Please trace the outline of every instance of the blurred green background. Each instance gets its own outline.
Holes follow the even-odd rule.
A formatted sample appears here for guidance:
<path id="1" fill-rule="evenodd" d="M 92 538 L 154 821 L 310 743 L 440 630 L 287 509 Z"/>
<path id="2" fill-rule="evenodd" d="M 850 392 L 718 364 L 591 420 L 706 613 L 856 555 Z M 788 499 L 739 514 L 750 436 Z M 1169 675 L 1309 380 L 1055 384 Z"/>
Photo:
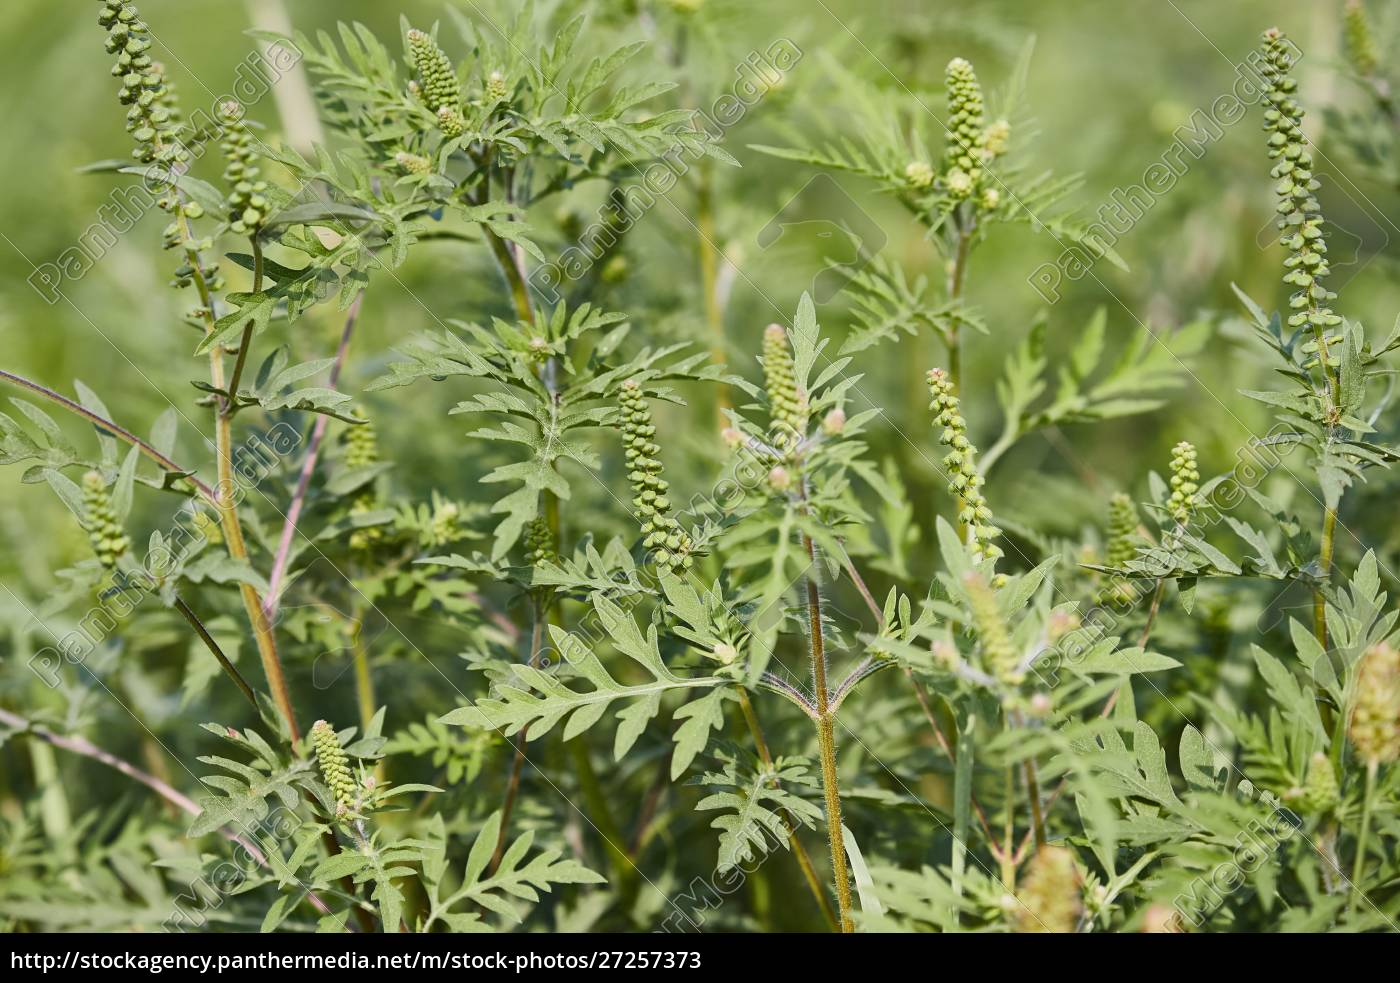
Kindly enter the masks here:
<path id="1" fill-rule="evenodd" d="M 1035 161 L 1060 173 L 1083 172 L 1085 185 L 1070 200 L 1086 216 L 1168 150 L 1175 129 L 1234 84 L 1234 65 L 1255 46 L 1260 29 L 1277 22 L 1304 50 L 1300 79 L 1310 134 L 1325 152 L 1323 210 L 1355 247 L 1333 251 L 1340 311 L 1371 324 L 1390 321 L 1397 306 L 1392 259 L 1400 250 L 1393 189 L 1375 184 L 1330 145 L 1321 107 L 1357 101 L 1338 66 L 1340 3 L 1305 0 L 1059 0 L 1052 2 L 880 2 L 773 0 L 737 6 L 700 70 L 685 72 L 683 92 L 705 106 L 734 83 L 733 66 L 779 37 L 791 38 L 805 53 L 794 73 L 807 94 L 801 106 L 767 99 L 726 137 L 725 145 L 745 166 L 718 175 L 717 233 L 741 271 L 726 316 L 732 363 L 751 373 L 760 327 L 788 311 L 822 266 L 822 241 L 759 246 L 755 234 L 815 172 L 750 151 L 748 143 L 784 143 L 782 129 L 841 126 L 838 85 L 823 71 L 823 55 L 879 82 L 937 95 L 950 56 L 971 57 L 989 92 L 1001 85 L 1026 39 L 1036 36 L 1029 95 L 1037 123 Z M 88 381 L 132 429 L 143 430 L 172 401 L 193 417 L 194 335 L 179 322 L 180 298 L 167 288 L 171 258 L 157 249 L 163 215 L 150 215 L 51 305 L 26 283 L 35 265 L 53 261 L 83 234 L 114 185 L 112 176 L 77 173 L 88 162 L 125 155 L 129 146 L 91 0 L 12 0 L 0 10 L 6 139 L 0 153 L 0 365 L 70 392 L 74 377 Z M 1208 309 L 1238 314 L 1232 280 L 1269 307 L 1281 299 L 1280 251 L 1268 242 L 1272 200 L 1258 117 L 1253 112 L 1226 133 L 1116 246 L 1130 271 L 1101 262 L 1048 310 L 1051 345 L 1064 346 L 1100 305 L 1107 308 L 1113 346 L 1145 328 L 1170 331 Z M 1201 445 L 1207 473 L 1228 466 L 1235 449 L 1268 426 L 1263 409 L 1233 394 L 1252 380 L 1227 322 L 1167 410 L 1078 433 L 1073 429 L 1025 441 L 989 491 L 997 509 L 1070 528 L 1098 508 L 1108 488 L 1132 482 L 1184 434 Z M 355 394 L 384 368 L 390 346 L 444 318 L 480 319 L 502 310 L 503 295 L 484 250 L 437 246 L 416 249 L 396 282 L 384 277 L 371 290 L 343 387 Z M 976 255 L 967 290 L 992 330 L 970 341 L 966 387 L 974 430 L 989 436 L 998 425 L 992 388 L 1006 354 L 1045 306 L 1026 278 L 1060 251 L 1051 238 L 1023 228 L 1004 228 Z M 635 314 L 652 336 L 704 338 L 691 190 L 683 185 L 647 217 L 627 245 L 627 277 L 609 288 L 606 304 Z M 187 107 L 209 105 L 256 43 L 245 35 L 253 5 L 231 0 L 147 0 L 141 7 Z M 437 424 L 455 399 L 448 387 L 421 387 L 367 398 L 403 481 L 471 499 L 479 468 L 454 423 Z M 21 594 L 43 595 L 53 570 L 85 555 L 81 533 L 53 496 L 8 472 L 0 483 L 0 575 Z M 360 19 L 393 44 L 401 12 L 417 25 L 442 17 L 444 4 L 414 0 L 288 0 L 285 10 L 300 31 L 331 28 L 336 20 Z M 889 237 L 881 252 L 912 272 L 941 277 L 941 260 L 902 212 L 856 180 L 843 186 Z M 903 399 L 936 349 L 907 339 L 859 362 L 863 392 Z M 291 344 L 302 359 L 331 354 L 341 325 L 332 311 L 298 322 Z M 644 33 L 627 2 L 591 3 L 595 30 L 621 37 Z M 666 78 L 676 73 L 655 48 L 633 66 Z M 885 449 L 916 475 L 927 467 L 896 439 Z M 208 466 L 209 455 L 183 426 L 183 457 Z M 839 295 L 820 314 L 839 335 L 846 320 Z M 281 127 L 270 98 L 251 110 L 274 133 Z M 1081 502 L 1085 480 L 1103 493 Z M 1017 476 L 1037 476 L 1034 497 Z"/>

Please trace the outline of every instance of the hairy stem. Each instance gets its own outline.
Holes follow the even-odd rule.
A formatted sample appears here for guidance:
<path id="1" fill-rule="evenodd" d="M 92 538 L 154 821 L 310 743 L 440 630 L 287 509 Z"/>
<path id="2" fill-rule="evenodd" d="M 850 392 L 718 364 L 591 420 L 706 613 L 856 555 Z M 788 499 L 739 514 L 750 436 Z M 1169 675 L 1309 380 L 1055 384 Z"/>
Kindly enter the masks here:
<path id="1" fill-rule="evenodd" d="M 812 672 L 817 713 L 817 727 L 827 826 L 833 872 L 838 901 L 841 931 L 847 933 L 854 931 L 851 915 L 851 895 L 847 862 L 843 840 L 834 722 L 827 679 L 827 664 L 823 636 L 820 591 L 810 568 L 807 578 L 807 595 Z M 803 533 L 803 545 L 808 555 L 809 564 L 814 567 L 817 561 L 814 545 L 810 537 Z"/>
<path id="2" fill-rule="evenodd" d="M 250 561 L 237 509 L 236 486 L 233 470 L 231 418 L 228 409 L 229 404 L 217 404 L 215 413 L 217 478 L 217 507 L 229 557 L 246 564 Z M 254 636 L 272 697 L 284 719 L 293 744 L 299 743 L 301 737 L 274 636 L 256 588 L 245 582 L 239 582 L 240 593 Z M 192 277 L 200 298 L 207 336 L 215 331 L 213 296 L 196 250 L 186 249 L 193 272 Z M 227 392 L 224 364 L 224 348 L 216 345 L 209 351 L 211 387 Z M 194 240 L 187 218 L 182 212 L 179 219 L 183 238 L 187 244 Z"/>
<path id="3" fill-rule="evenodd" d="M 782 821 L 793 855 L 801 869 L 805 881 L 830 929 L 839 932 L 842 928 L 823 890 L 810 857 L 789 820 L 784 816 Z M 755 744 L 756 751 L 765 767 L 773 768 L 773 760 L 758 718 L 746 690 L 737 686 L 742 714 Z M 775 778 L 769 784 L 776 789 L 778 784 Z"/>

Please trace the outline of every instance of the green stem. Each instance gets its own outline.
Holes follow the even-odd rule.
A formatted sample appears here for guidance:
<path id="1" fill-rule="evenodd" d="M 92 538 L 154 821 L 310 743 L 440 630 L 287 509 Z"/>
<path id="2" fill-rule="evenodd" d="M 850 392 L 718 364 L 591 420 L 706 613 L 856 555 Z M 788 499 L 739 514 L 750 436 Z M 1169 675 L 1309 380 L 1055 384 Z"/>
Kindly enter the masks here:
<path id="1" fill-rule="evenodd" d="M 834 722 L 827 680 L 827 664 L 824 646 L 820 594 L 815 577 L 809 570 L 807 581 L 807 595 L 812 668 L 817 714 L 817 727 L 826 816 L 833 872 L 838 901 L 841 932 L 849 933 L 855 931 L 851 915 L 851 895 L 847 862 L 843 840 Z M 809 536 L 804 533 L 803 540 L 810 566 L 814 568 L 817 562 L 814 544 Z"/>
<path id="2" fill-rule="evenodd" d="M 242 333 L 234 366 L 228 385 L 228 397 L 223 406 L 223 414 L 230 416 L 237 412 L 237 394 L 250 346 L 255 323 L 254 319 L 250 318 Z M 254 264 L 254 278 L 252 292 L 256 294 L 261 292 L 264 273 L 264 263 L 261 245 L 256 232 L 250 239 Z"/>
<path id="3" fill-rule="evenodd" d="M 1349 902 L 1349 911 L 1354 910 L 1358 899 L 1364 896 L 1361 885 L 1365 862 L 1368 836 L 1374 799 L 1378 769 L 1378 762 L 1374 759 L 1367 762 L 1362 818 L 1358 835 L 1352 878 L 1352 893 Z"/>
<path id="4" fill-rule="evenodd" d="M 960 732 L 956 736 L 956 754 L 954 784 L 954 835 L 952 847 L 952 886 L 955 897 L 961 901 L 963 894 L 963 879 L 966 867 L 967 847 L 972 808 L 972 778 L 974 758 L 976 714 L 969 714 Z M 989 828 L 987 834 L 989 844 L 994 842 Z"/>
<path id="5" fill-rule="evenodd" d="M 1325 507 L 1321 545 L 1319 557 L 1320 579 L 1325 585 L 1330 576 L 1333 560 L 1337 515 L 1335 507 Z M 1328 633 L 1326 613 L 1326 601 L 1323 587 L 1320 583 L 1313 591 L 1314 629 L 1315 637 L 1325 651 L 1328 646 Z"/>
<path id="6" fill-rule="evenodd" d="M 294 746 L 300 742 L 300 733 L 275 638 L 258 591 L 251 585 L 244 582 L 239 585 L 240 595 L 253 632 L 271 695 L 283 718 Z M 231 419 L 225 406 L 218 406 L 215 413 L 217 478 L 215 503 L 229 556 L 236 561 L 249 563 L 249 555 L 238 514 L 235 492 Z M 200 298 L 207 337 L 216 330 L 212 295 L 187 217 L 180 210 L 178 222 L 187 257 L 193 270 L 192 278 Z M 215 345 L 209 353 L 211 387 L 227 392 L 223 346 Z"/>
<path id="7" fill-rule="evenodd" d="M 706 323 L 709 331 L 712 362 L 718 365 L 727 362 L 727 348 L 723 315 L 718 294 L 718 278 L 721 255 L 715 243 L 716 231 L 713 202 L 713 166 L 707 161 L 702 161 L 697 170 L 696 201 L 696 220 L 701 279 L 701 287 Z M 719 428 L 727 425 L 725 411 L 730 405 L 728 387 L 721 382 L 716 389 L 716 410 Z"/>
<path id="8" fill-rule="evenodd" d="M 259 709 L 255 693 L 226 655 L 202 622 L 184 600 L 177 595 L 174 599 L 174 606 L 186 620 L 226 673 L 252 705 L 256 713 Z"/>
<path id="9" fill-rule="evenodd" d="M 948 273 L 947 286 L 947 295 L 950 303 L 959 301 L 962 295 L 971 240 L 971 229 L 965 230 L 960 228 L 953 260 Z M 948 342 L 948 363 L 949 375 L 956 391 L 961 392 L 962 373 L 961 342 L 961 323 L 955 314 Z"/>
<path id="10" fill-rule="evenodd" d="M 782 821 L 793 854 L 802 872 L 804 878 L 829 928 L 835 932 L 841 931 L 841 926 L 822 888 L 810 856 L 798 837 L 794 828 L 784 815 Z M 741 687 L 737 687 L 742 714 L 753 738 L 758 755 L 765 767 L 773 768 L 773 761 L 769 748 L 747 691 Z M 770 784 L 774 789 L 778 787 L 777 779 L 773 779 Z"/>
<path id="11" fill-rule="evenodd" d="M 618 882 L 619 893 L 624 901 L 624 907 L 632 901 L 636 891 L 636 868 L 626 851 L 626 839 L 613 816 L 607 798 L 591 762 L 585 740 L 580 738 L 569 743 L 578 777 L 581 792 L 589 813 L 602 839 Z"/>
<path id="12" fill-rule="evenodd" d="M 522 731 L 516 750 L 501 811 L 500 834 L 487 870 L 488 877 L 498 869 L 506 847 L 510 819 L 519 790 L 526 754 L 527 740 Z M 533 668 L 537 665 L 543 642 L 544 612 L 539 604 L 535 602 L 534 607 L 528 665 Z"/>

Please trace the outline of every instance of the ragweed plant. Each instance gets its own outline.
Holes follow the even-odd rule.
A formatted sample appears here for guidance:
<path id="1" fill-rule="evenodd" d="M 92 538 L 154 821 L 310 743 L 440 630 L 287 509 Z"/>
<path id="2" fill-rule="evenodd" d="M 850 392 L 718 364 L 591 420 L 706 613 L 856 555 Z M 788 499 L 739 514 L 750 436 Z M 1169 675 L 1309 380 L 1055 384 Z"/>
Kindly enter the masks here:
<path id="1" fill-rule="evenodd" d="M 17 396 L 0 416 L 0 459 L 53 497 L 63 524 L 23 531 L 60 561 L 52 576 L 25 568 L 0 596 L 1 924 L 14 930 L 201 928 L 276 931 L 940 931 L 1391 930 L 1397 899 L 1400 686 L 1393 540 L 1384 524 L 1396 453 L 1388 359 L 1400 338 L 1362 327 L 1367 294 L 1347 279 L 1291 44 L 1273 29 L 1258 43 L 1260 163 L 1230 207 L 1270 209 L 1281 235 L 1239 282 L 1284 284 L 1270 305 L 1244 297 L 1244 319 L 1154 294 L 1150 322 L 1019 295 L 1018 238 L 1115 265 L 1113 247 L 1065 209 L 1079 182 L 1046 175 L 1035 138 L 1093 149 L 1098 119 L 1073 134 L 1044 133 L 1026 109 L 1031 50 L 991 30 L 935 57 L 920 24 L 902 20 L 889 63 L 916 66 L 896 84 L 821 44 L 779 72 L 768 55 L 797 49 L 785 33 L 735 70 L 735 26 L 787 31 L 787 13 L 722 1 L 599 5 L 471 4 L 379 34 L 360 23 L 256 40 L 298 55 L 311 91 L 195 105 L 154 55 L 164 31 L 123 1 L 97 5 L 134 156 L 86 169 L 153 190 L 173 292 L 126 297 L 159 361 L 138 368 L 164 382 L 187 350 L 199 360 L 157 419 L 77 381 L 72 397 L 4 368 Z M 858 250 L 838 291 L 824 292 L 765 244 L 794 217 L 761 161 L 778 156 L 784 181 L 808 178 L 804 164 L 853 176 L 851 201 L 884 218 L 870 189 L 898 206 L 900 248 Z M 1387 38 L 1356 3 L 1337 7 L 1350 71 L 1383 107 Z M 1222 288 L 1223 250 L 1154 260 Z M 1191 172 L 1188 185 L 1217 219 L 1222 187 Z M 1131 300 L 1158 269 L 1099 282 Z M 1191 388 L 1236 380 L 1250 404 Z"/>

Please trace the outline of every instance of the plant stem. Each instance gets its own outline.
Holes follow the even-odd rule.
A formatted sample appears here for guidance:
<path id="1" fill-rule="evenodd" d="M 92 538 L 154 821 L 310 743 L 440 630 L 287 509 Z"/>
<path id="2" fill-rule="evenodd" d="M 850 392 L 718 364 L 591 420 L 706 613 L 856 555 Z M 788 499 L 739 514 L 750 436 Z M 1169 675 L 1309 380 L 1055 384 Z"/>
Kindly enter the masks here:
<path id="1" fill-rule="evenodd" d="M 484 229 L 485 236 L 509 288 L 512 301 L 519 319 L 526 324 L 535 325 L 535 315 L 523 272 L 516 257 L 507 243 L 499 236 L 488 229 Z"/>
<path id="2" fill-rule="evenodd" d="M 352 658 L 359 716 L 362 730 L 367 729 L 377 710 L 377 705 L 372 674 L 370 668 L 367 651 L 362 641 L 362 633 L 356 625 L 352 646 Z"/>
<path id="3" fill-rule="evenodd" d="M 233 560 L 248 564 L 249 556 L 237 510 L 232 455 L 232 433 L 229 400 L 227 404 L 216 403 L 215 417 L 216 433 L 217 491 L 216 508 L 219 513 L 227 550 Z M 272 697 L 284 719 L 293 745 L 299 743 L 301 737 L 272 629 L 264 611 L 262 599 L 251 584 L 239 582 L 240 593 L 254 636 Z M 194 240 L 188 219 L 181 211 L 179 221 L 188 259 L 193 270 L 192 277 L 200 298 L 207 336 L 215 331 L 213 297 L 197 251 L 189 245 Z M 227 391 L 224 368 L 224 348 L 216 345 L 209 352 L 211 385 L 216 390 Z"/>
<path id="4" fill-rule="evenodd" d="M 1319 559 L 1320 579 L 1324 584 L 1328 581 L 1332 568 L 1337 520 L 1337 513 L 1335 507 L 1325 507 Z M 1315 637 L 1325 651 L 1328 646 L 1328 635 L 1325 594 L 1321 584 L 1313 590 L 1314 626 Z"/>
<path id="5" fill-rule="evenodd" d="M 1015 771 L 1013 765 L 1008 764 L 1005 773 L 1004 832 L 1003 843 L 999 851 L 1001 863 L 1001 878 L 1003 891 L 1013 892 L 1015 883 L 1014 816 L 1015 786 Z"/>
<path id="6" fill-rule="evenodd" d="M 1360 887 L 1364 869 L 1369 828 L 1375 793 L 1376 781 L 1378 770 L 1378 762 L 1374 759 L 1367 762 L 1362 818 L 1358 835 L 1352 878 L 1352 892 L 1348 907 L 1349 911 L 1354 910 L 1358 899 L 1365 896 Z"/>
<path id="7" fill-rule="evenodd" d="M 630 903 L 636 892 L 636 869 L 625 848 L 626 839 L 613 816 L 605 794 L 590 760 L 586 743 L 580 738 L 569 743 L 578 774 L 579 784 L 592 821 L 596 826 L 617 877 L 619 893 L 626 903 Z"/>
<path id="8" fill-rule="evenodd" d="M 275 619 L 280 602 L 280 591 L 287 567 L 299 517 L 309 492 L 309 486 L 318 462 L 319 452 L 329 425 L 329 417 L 323 414 L 317 416 L 307 454 L 303 462 L 296 487 L 284 521 L 272 570 L 269 579 L 269 590 L 263 604 L 264 612 L 269 620 Z M 336 389 L 364 297 L 362 289 L 349 307 L 337 352 L 327 381 L 331 389 Z"/>
<path id="9" fill-rule="evenodd" d="M 228 397 L 223 404 L 222 411 L 224 415 L 231 417 L 238 411 L 237 394 L 251 344 L 255 320 L 250 318 L 241 336 L 233 370 L 228 383 Z M 254 277 L 252 293 L 259 293 L 262 289 L 264 265 L 261 245 L 256 234 L 250 237 L 254 266 Z"/>
<path id="10" fill-rule="evenodd" d="M 817 563 L 815 548 L 810 536 L 804 533 L 802 538 L 810 566 L 806 580 L 812 672 L 817 713 L 817 726 L 826 816 L 833 871 L 838 901 L 841 931 L 847 933 L 855 931 L 851 915 L 851 893 L 843 838 L 833 714 L 831 710 L 827 676 L 827 665 L 823 637 L 820 592 L 812 569 Z"/>
<path id="11" fill-rule="evenodd" d="M 954 785 L 954 829 L 951 859 L 951 879 L 954 896 L 960 901 L 963 895 L 963 878 L 966 866 L 967 844 L 973 798 L 972 791 L 972 776 L 974 757 L 976 718 L 975 713 L 970 713 L 957 738 Z M 984 819 L 988 844 L 994 843 L 994 839 Z"/>
<path id="12" fill-rule="evenodd" d="M 499 866 L 507 843 L 510 819 L 519 790 L 526 754 L 527 740 L 522 732 L 517 744 L 501 813 L 500 830 L 497 843 L 487 869 L 487 877 L 491 876 Z M 542 648 L 545 619 L 541 604 L 534 602 L 528 666 L 536 667 Z"/>
<path id="13" fill-rule="evenodd" d="M 131 432 L 70 399 L 47 387 L 19 375 L 0 369 L 0 378 L 36 394 L 64 408 L 87 421 L 104 432 L 136 448 L 142 454 L 169 473 L 182 475 L 211 506 L 217 507 L 219 497 L 214 489 L 194 476 L 193 469 L 182 467 Z"/>
<path id="14" fill-rule="evenodd" d="M 796 828 L 783 816 L 783 823 L 790 846 L 806 882 L 818 905 L 824 919 L 832 931 L 841 932 L 841 925 L 823 890 L 810 857 L 797 835 Z M 737 686 L 742 714 L 755 743 L 756 750 L 765 767 L 773 768 L 773 760 L 754 708 L 746 690 Z M 774 789 L 779 785 L 774 778 L 770 784 Z"/>
<path id="15" fill-rule="evenodd" d="M 174 599 L 174 606 L 186 620 L 226 673 L 249 701 L 256 713 L 259 709 L 255 693 L 226 655 L 202 622 L 184 600 L 177 595 Z"/>
<path id="16" fill-rule="evenodd" d="M 706 322 L 710 336 L 711 359 L 716 365 L 727 362 L 727 348 L 723 315 L 718 294 L 718 273 L 721 256 L 715 244 L 716 229 L 714 218 L 713 167 L 707 159 L 698 165 L 696 191 L 696 221 L 701 280 L 701 288 Z M 719 428 L 727 424 L 724 411 L 730 406 L 728 387 L 721 382 L 716 389 L 716 411 Z"/>
<path id="17" fill-rule="evenodd" d="M 961 298 L 964 284 L 972 230 L 960 228 L 953 259 L 948 270 L 947 285 L 947 295 L 950 302 L 958 302 Z M 948 341 L 948 365 L 949 375 L 956 391 L 961 393 L 961 324 L 955 313 Z"/>

